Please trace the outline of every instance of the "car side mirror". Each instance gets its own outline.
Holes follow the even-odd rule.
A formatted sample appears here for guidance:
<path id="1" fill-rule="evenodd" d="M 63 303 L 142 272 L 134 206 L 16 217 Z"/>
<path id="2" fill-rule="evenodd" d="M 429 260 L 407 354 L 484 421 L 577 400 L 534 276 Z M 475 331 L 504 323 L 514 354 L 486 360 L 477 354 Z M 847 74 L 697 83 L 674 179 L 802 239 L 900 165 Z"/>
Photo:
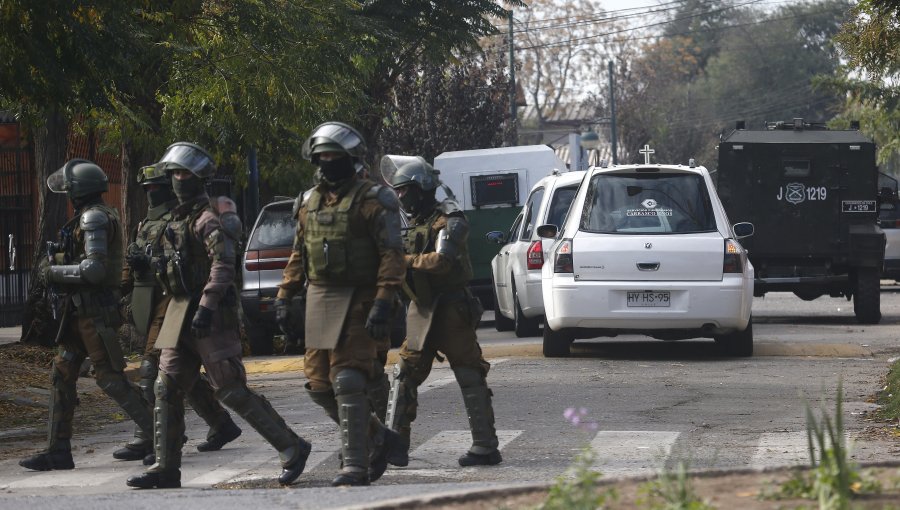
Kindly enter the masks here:
<path id="1" fill-rule="evenodd" d="M 740 239 L 748 237 L 753 235 L 755 231 L 753 224 L 748 222 L 741 222 L 736 224 L 732 227 L 732 231 L 735 239 Z"/>
<path id="2" fill-rule="evenodd" d="M 485 239 L 490 242 L 497 244 L 504 244 L 506 241 L 505 234 L 500 231 L 490 231 L 485 235 Z"/>
<path id="3" fill-rule="evenodd" d="M 542 238 L 554 238 L 558 235 L 559 229 L 556 225 L 550 224 L 545 224 L 537 227 L 536 231 L 538 236 Z"/>

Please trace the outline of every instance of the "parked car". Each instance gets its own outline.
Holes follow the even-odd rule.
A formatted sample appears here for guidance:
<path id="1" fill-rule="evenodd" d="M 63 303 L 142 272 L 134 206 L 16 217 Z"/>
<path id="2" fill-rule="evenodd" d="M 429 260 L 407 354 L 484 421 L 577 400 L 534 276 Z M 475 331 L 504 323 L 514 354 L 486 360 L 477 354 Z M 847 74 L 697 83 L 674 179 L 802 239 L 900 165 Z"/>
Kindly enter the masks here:
<path id="1" fill-rule="evenodd" d="M 242 280 L 241 301 L 244 318 L 244 325 L 252 355 L 273 355 L 273 337 L 282 333 L 275 320 L 274 301 L 293 247 L 296 223 L 293 211 L 295 199 L 281 199 L 264 206 L 257 218 L 247 242 L 242 261 Z M 304 349 L 305 295 L 304 291 L 293 298 L 292 305 L 292 329 L 297 335 L 284 340 L 288 350 L 303 353 Z M 406 328 L 405 305 L 398 300 L 398 310 L 391 333 L 391 347 L 399 347 L 405 338 Z"/>
<path id="2" fill-rule="evenodd" d="M 754 270 L 739 239 L 753 234 L 752 223 L 730 224 L 706 168 L 699 166 L 644 164 L 592 168 L 587 172 L 561 229 L 549 224 L 538 227 L 538 234 L 547 239 L 556 238 L 542 271 L 545 317 L 543 352 L 548 357 L 568 355 L 573 339 L 624 334 L 641 334 L 667 340 L 712 336 L 727 355 L 750 356 L 754 348 L 751 315 Z"/>
<path id="3" fill-rule="evenodd" d="M 292 214 L 293 199 L 277 200 L 264 206 L 258 216 L 248 239 L 242 262 L 242 281 L 241 300 L 244 316 L 244 324 L 252 355 L 273 355 L 273 337 L 281 332 L 275 320 L 274 301 L 286 266 L 292 250 L 296 224 Z M 294 331 L 303 332 L 303 317 L 305 306 L 302 295 L 294 298 L 292 316 L 296 323 Z M 303 344 L 302 333 L 295 338 L 286 338 L 286 345 L 296 345 L 298 351 L 302 352 Z"/>
<path id="4" fill-rule="evenodd" d="M 514 330 L 518 337 L 535 336 L 539 335 L 544 312 L 541 277 L 541 269 L 547 256 L 551 241 L 542 239 L 537 235 L 536 226 L 544 224 L 561 225 L 585 173 L 583 170 L 563 173 L 557 172 L 538 181 L 532 188 L 522 210 L 507 233 L 493 231 L 486 234 L 487 239 L 503 245 L 491 262 L 492 278 L 495 305 L 494 310 L 495 327 L 499 331 Z"/>

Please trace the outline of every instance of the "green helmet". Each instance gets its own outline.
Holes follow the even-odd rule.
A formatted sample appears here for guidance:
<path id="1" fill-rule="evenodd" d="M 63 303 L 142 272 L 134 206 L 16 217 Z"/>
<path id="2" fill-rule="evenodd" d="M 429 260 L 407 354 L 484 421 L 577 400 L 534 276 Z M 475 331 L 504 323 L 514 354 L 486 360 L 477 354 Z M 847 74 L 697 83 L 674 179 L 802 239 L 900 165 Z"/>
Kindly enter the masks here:
<path id="1" fill-rule="evenodd" d="M 318 159 L 316 155 L 325 152 L 342 152 L 347 154 L 356 161 L 363 158 L 367 150 L 365 142 L 361 134 L 355 129 L 347 124 L 332 121 L 321 124 L 315 128 L 305 142 L 302 148 L 302 158 L 317 164 Z"/>
<path id="2" fill-rule="evenodd" d="M 171 186 L 171 181 L 168 177 L 165 170 L 164 165 L 155 164 L 142 167 L 137 176 L 137 182 L 143 186 L 154 184 L 166 185 Z"/>
<path id="3" fill-rule="evenodd" d="M 108 191 L 108 178 L 104 171 L 96 164 L 86 159 L 74 159 L 69 161 L 62 167 L 48 177 L 47 182 L 48 188 L 55 193 L 66 193 L 71 200 L 78 200 L 89 196 L 103 193 Z"/>
<path id="4" fill-rule="evenodd" d="M 176 142 L 169 146 L 164 154 L 156 164 L 159 169 L 165 172 L 176 169 L 186 169 L 199 178 L 204 179 L 211 177 L 216 173 L 216 166 L 212 157 L 206 150 L 196 144 L 185 142 Z"/>
<path id="5" fill-rule="evenodd" d="M 417 185 L 421 190 L 426 192 L 435 190 L 442 184 L 438 176 L 439 172 L 421 156 L 408 156 L 386 155 L 381 160 L 381 171 L 385 181 L 395 189 L 410 185 Z"/>

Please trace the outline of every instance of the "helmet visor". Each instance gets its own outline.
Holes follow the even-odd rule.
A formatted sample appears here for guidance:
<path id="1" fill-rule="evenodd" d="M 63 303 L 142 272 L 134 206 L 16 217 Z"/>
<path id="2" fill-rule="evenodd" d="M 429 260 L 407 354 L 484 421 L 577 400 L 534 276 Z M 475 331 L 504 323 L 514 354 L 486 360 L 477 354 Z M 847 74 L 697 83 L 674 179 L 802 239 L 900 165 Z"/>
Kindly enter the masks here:
<path id="1" fill-rule="evenodd" d="M 175 168 L 183 168 L 188 170 L 195 175 L 202 178 L 211 176 L 215 171 L 215 165 L 208 153 L 193 144 L 177 143 L 170 146 L 156 165 L 158 167 L 164 171 Z"/>
<path id="2" fill-rule="evenodd" d="M 380 164 L 380 172 L 386 183 L 393 187 L 401 186 L 412 181 L 402 182 L 394 182 L 395 176 L 399 168 L 409 163 L 414 163 L 422 159 L 418 156 L 394 155 L 386 155 L 382 157 Z"/>
<path id="3" fill-rule="evenodd" d="M 48 177 L 47 181 L 47 185 L 51 192 L 56 193 L 66 193 L 70 187 L 65 175 L 66 171 L 66 166 L 63 166 Z"/>
<path id="4" fill-rule="evenodd" d="M 138 173 L 137 178 L 137 182 L 140 184 L 148 184 L 152 182 L 168 181 L 163 165 L 155 165 L 143 166 Z"/>
<path id="5" fill-rule="evenodd" d="M 348 126 L 337 123 L 326 123 L 318 127 L 309 137 L 305 142 L 302 151 L 303 158 L 309 160 L 313 153 L 313 149 L 318 145 L 324 143 L 332 143 L 340 145 L 344 150 L 354 156 L 354 149 L 361 145 L 364 145 L 363 141 L 358 133 Z"/>

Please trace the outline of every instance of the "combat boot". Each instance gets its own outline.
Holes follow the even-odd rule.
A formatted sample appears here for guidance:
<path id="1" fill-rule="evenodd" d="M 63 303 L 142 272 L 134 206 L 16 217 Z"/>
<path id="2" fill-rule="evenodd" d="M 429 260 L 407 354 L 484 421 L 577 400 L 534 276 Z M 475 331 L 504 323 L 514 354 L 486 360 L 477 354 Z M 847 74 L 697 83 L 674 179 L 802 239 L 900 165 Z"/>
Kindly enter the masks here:
<path id="1" fill-rule="evenodd" d="M 181 475 L 180 471 L 182 443 L 185 428 L 184 419 L 184 394 L 177 386 L 176 382 L 165 373 L 159 373 L 155 385 L 154 426 L 154 434 L 155 462 L 145 473 L 129 477 L 126 482 L 127 486 L 141 489 L 162 488 L 181 488 Z"/>
<path id="2" fill-rule="evenodd" d="M 48 434 L 47 449 L 34 455 L 19 461 L 19 465 L 27 469 L 38 471 L 61 470 L 69 470 L 74 468 L 74 461 L 71 453 L 70 438 L 72 434 L 71 426 L 77 399 L 75 385 L 66 384 L 61 374 L 54 363 L 51 373 L 51 385 L 49 405 Z"/>
<path id="3" fill-rule="evenodd" d="M 395 459 L 403 456 L 408 457 L 408 453 L 409 443 L 403 441 L 399 434 L 383 425 L 374 414 L 370 414 L 370 435 L 371 439 L 369 448 L 370 454 L 369 481 L 374 482 L 381 478 L 386 470 L 391 458 Z"/>
<path id="4" fill-rule="evenodd" d="M 494 415 L 491 401 L 492 393 L 487 386 L 483 375 L 477 370 L 467 367 L 461 367 L 453 370 L 461 389 L 470 425 L 473 440 L 473 444 L 467 453 L 458 459 L 459 464 L 464 467 L 478 465 L 497 465 L 503 460 L 498 448 L 499 443 L 494 425 Z"/>
<path id="5" fill-rule="evenodd" d="M 366 391 L 366 379 L 362 372 L 352 369 L 343 369 L 337 373 L 334 379 L 334 392 L 337 406 L 341 436 L 341 453 L 343 464 L 340 474 L 332 481 L 332 486 L 360 486 L 369 485 L 369 469 L 370 461 L 368 453 L 369 429 L 370 420 L 369 401 Z"/>
<path id="6" fill-rule="evenodd" d="M 213 390 L 205 376 L 201 375 L 187 396 L 188 402 L 194 410 L 210 427 L 206 440 L 197 446 L 197 450 L 201 452 L 218 451 L 226 444 L 236 439 L 241 435 L 242 431 L 234 422 L 228 412 L 215 398 Z"/>
<path id="7" fill-rule="evenodd" d="M 231 385 L 219 389 L 217 393 L 219 400 L 239 414 L 245 420 L 265 439 L 277 450 L 283 470 L 278 480 L 280 484 L 285 485 L 293 483 L 303 472 L 311 450 L 311 445 L 293 432 L 265 398 L 249 389 L 243 381 L 239 381 Z"/>

